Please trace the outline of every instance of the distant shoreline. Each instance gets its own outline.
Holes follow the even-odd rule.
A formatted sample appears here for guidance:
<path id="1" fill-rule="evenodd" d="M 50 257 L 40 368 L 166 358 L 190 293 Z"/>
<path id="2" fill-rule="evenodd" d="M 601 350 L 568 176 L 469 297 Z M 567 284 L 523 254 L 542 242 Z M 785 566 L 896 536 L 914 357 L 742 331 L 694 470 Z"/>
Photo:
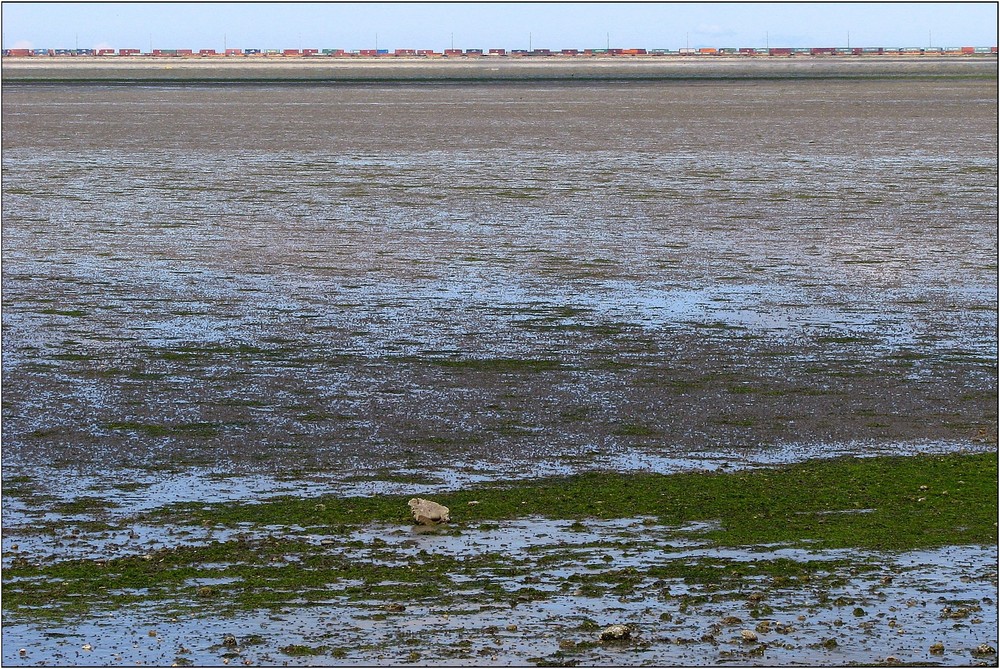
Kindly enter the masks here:
<path id="1" fill-rule="evenodd" d="M 670 56 L 572 61 L 560 59 L 496 59 L 452 60 L 417 58 L 287 59 L 173 59 L 138 57 L 107 59 L 4 59 L 0 68 L 3 83 L 200 83 L 333 82 L 564 81 L 722 79 L 768 79 L 952 77 L 997 77 L 998 65 L 997 57 L 949 57 L 907 56 L 862 57 L 798 56 L 786 58 L 724 57 L 717 56 L 682 58 Z"/>

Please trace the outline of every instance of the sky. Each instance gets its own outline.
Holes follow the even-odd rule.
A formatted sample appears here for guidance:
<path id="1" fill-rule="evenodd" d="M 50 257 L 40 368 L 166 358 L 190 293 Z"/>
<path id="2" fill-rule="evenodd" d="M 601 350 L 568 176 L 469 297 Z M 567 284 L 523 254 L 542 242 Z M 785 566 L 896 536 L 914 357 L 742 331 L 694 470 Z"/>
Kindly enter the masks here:
<path id="1" fill-rule="evenodd" d="M 206 2 L 151 3 L 2 2 L 2 40 L 4 48 L 193 48 L 340 48 L 347 49 L 544 48 L 637 48 L 809 46 L 996 46 L 997 42 L 997 2 L 760 3 L 756 2 L 704 3 L 630 2 L 577 3 L 403 2 L 390 3 Z"/>

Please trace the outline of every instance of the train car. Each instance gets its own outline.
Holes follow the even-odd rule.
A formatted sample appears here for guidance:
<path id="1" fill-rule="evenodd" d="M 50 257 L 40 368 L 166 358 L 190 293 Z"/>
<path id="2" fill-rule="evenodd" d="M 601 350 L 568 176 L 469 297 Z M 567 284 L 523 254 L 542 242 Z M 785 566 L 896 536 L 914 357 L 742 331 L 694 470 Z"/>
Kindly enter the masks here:
<path id="1" fill-rule="evenodd" d="M 237 48 L 226 48 L 225 51 L 225 56 L 230 57 L 235 57 L 244 55 L 242 50 Z"/>
<path id="2" fill-rule="evenodd" d="M 258 57 L 262 55 L 261 49 L 253 48 L 242 49 L 245 56 L 251 56 Z"/>
<path id="3" fill-rule="evenodd" d="M 809 54 L 814 56 L 825 55 L 833 55 L 836 53 L 836 49 L 832 47 L 814 47 L 809 49 Z"/>
<path id="4" fill-rule="evenodd" d="M 445 57 L 458 57 L 464 55 L 461 49 L 448 48 L 443 51 Z"/>
<path id="5" fill-rule="evenodd" d="M 439 52 L 435 52 L 434 50 L 417 50 L 417 55 L 424 57 L 431 57 L 438 58 L 443 57 L 443 53 Z"/>
<path id="6" fill-rule="evenodd" d="M 488 56 L 506 56 L 506 49 L 498 48 L 492 48 L 488 50 Z"/>
<path id="7" fill-rule="evenodd" d="M 792 56 L 792 49 L 784 47 L 776 47 L 774 48 L 768 48 L 768 56 Z"/>
<path id="8" fill-rule="evenodd" d="M 119 56 L 140 56 L 141 54 L 140 49 L 128 48 L 119 49 Z"/>
<path id="9" fill-rule="evenodd" d="M 29 57 L 33 55 L 32 50 L 28 49 L 15 48 L 6 50 L 5 55 L 12 57 Z"/>
<path id="10" fill-rule="evenodd" d="M 718 55 L 737 55 L 739 51 L 735 48 L 731 48 L 728 47 L 724 48 L 720 48 L 716 51 Z"/>
<path id="11" fill-rule="evenodd" d="M 200 49 L 197 54 L 202 57 L 207 57 L 214 56 L 218 55 L 215 49 Z"/>
<path id="12" fill-rule="evenodd" d="M 483 49 L 466 49 L 465 54 L 466 56 L 477 57 L 483 56 Z"/>

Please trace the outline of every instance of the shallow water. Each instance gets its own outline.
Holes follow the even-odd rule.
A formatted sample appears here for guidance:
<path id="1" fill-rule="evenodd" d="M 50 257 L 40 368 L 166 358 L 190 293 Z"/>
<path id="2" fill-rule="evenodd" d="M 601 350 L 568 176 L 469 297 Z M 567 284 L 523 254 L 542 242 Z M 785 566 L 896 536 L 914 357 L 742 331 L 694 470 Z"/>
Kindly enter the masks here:
<path id="1" fill-rule="evenodd" d="M 357 600 L 334 588 L 326 600 L 264 613 L 172 615 L 170 602 L 58 625 L 9 622 L 4 629 L 3 663 L 97 665 L 174 662 L 181 657 L 199 666 L 221 663 L 323 665 L 388 663 L 522 665 L 561 658 L 589 664 L 675 665 L 729 663 L 760 665 L 878 663 L 892 655 L 904 662 L 966 665 L 977 659 L 995 661 L 997 655 L 975 656 L 972 650 L 996 637 L 997 548 L 966 546 L 893 554 L 864 551 L 815 551 L 799 548 L 718 549 L 697 539 L 704 525 L 662 529 L 641 518 L 580 523 L 529 518 L 507 523 L 484 523 L 455 535 L 393 527 L 368 527 L 334 539 L 329 551 L 348 551 L 349 558 L 374 564 L 406 563 L 424 553 L 470 557 L 498 551 L 521 563 L 542 560 L 530 580 L 503 578 L 511 597 L 525 587 L 547 593 L 541 600 L 506 603 L 470 603 L 459 608 L 407 601 L 387 616 L 383 600 Z M 830 561 L 830 583 L 776 588 L 763 581 L 750 592 L 737 592 L 671 579 L 644 578 L 623 595 L 568 590 L 575 574 L 635 568 L 639 573 L 666 560 L 694 560 L 705 557 L 735 565 L 775 559 Z M 615 622 L 633 627 L 633 641 L 619 644 L 598 644 L 599 629 Z M 456 588 L 497 579 L 485 570 L 471 577 L 453 577 Z M 755 609 L 755 591 L 769 607 L 764 615 Z M 303 646 L 316 654 L 292 656 L 291 645 Z M 838 562 L 847 558 L 865 569 L 860 574 Z M 756 642 L 745 642 L 740 632 L 757 629 Z M 226 634 L 236 635 L 238 647 L 222 645 Z M 942 655 L 929 650 L 935 642 L 945 645 Z M 227 537 L 208 529 L 205 535 L 221 541 Z M 219 580 L 199 579 L 196 585 L 211 585 Z M 107 545 L 90 544 L 107 556 Z"/>

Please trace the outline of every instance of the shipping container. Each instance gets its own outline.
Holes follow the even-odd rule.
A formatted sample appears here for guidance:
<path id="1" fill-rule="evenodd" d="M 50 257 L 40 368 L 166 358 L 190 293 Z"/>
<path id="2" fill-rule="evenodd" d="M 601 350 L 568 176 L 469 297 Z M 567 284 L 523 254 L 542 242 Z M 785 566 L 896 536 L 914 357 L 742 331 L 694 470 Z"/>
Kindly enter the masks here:
<path id="1" fill-rule="evenodd" d="M 688 56 L 697 55 L 699 54 L 699 50 L 694 48 L 689 48 L 685 47 L 678 50 L 680 55 Z"/>
<path id="2" fill-rule="evenodd" d="M 443 53 L 447 57 L 453 57 L 462 56 L 463 54 L 462 49 L 445 49 Z"/>
<path id="3" fill-rule="evenodd" d="M 743 47 L 745 48 L 739 48 L 739 54 L 747 56 L 754 56 L 757 52 L 755 48 L 749 48 Z"/>
<path id="4" fill-rule="evenodd" d="M 217 55 L 216 51 L 213 49 L 202 49 L 197 52 L 201 56 L 213 56 Z"/>
<path id="5" fill-rule="evenodd" d="M 975 47 L 974 53 L 978 54 L 982 54 L 997 53 L 996 47 Z"/>
<path id="6" fill-rule="evenodd" d="M 768 55 L 775 56 L 792 56 L 792 49 L 783 47 L 777 47 L 775 48 L 769 48 Z"/>
<path id="7" fill-rule="evenodd" d="M 261 54 L 261 50 L 256 48 L 248 48 L 243 50 L 243 54 L 249 56 L 257 56 Z"/>
<path id="8" fill-rule="evenodd" d="M 228 48 L 224 51 L 226 56 L 239 56 L 243 55 L 242 50 L 237 48 Z"/>
<path id="9" fill-rule="evenodd" d="M 61 57 L 71 56 L 75 55 L 74 51 L 69 49 L 54 49 L 54 56 Z"/>
<path id="10" fill-rule="evenodd" d="M 363 57 L 374 57 L 377 55 L 377 51 L 373 49 L 362 49 L 358 51 L 359 55 Z"/>
<path id="11" fill-rule="evenodd" d="M 378 56 L 382 56 L 389 55 L 389 50 L 387 49 L 377 49 L 376 51 L 376 55 Z"/>
<path id="12" fill-rule="evenodd" d="M 475 57 L 483 55 L 483 49 L 466 49 L 464 53 L 468 56 L 473 56 Z"/>
<path id="13" fill-rule="evenodd" d="M 492 48 L 488 50 L 489 55 L 496 56 L 502 56 L 506 55 L 506 49 L 498 48 Z"/>
<path id="14" fill-rule="evenodd" d="M 836 49 L 832 47 L 814 47 L 809 49 L 809 54 L 814 56 L 821 55 L 832 55 L 836 53 Z"/>
<path id="15" fill-rule="evenodd" d="M 667 55 L 673 52 L 667 49 L 653 49 L 649 52 L 653 55 Z"/>
<path id="16" fill-rule="evenodd" d="M 33 54 L 32 50 L 28 49 L 15 48 L 15 49 L 8 49 L 8 55 L 14 57 L 23 57 L 32 56 Z"/>
<path id="17" fill-rule="evenodd" d="M 325 56 L 339 56 L 344 53 L 344 49 L 322 49 L 321 54 Z"/>
<path id="18" fill-rule="evenodd" d="M 430 50 L 417 50 L 417 55 L 427 57 L 440 57 L 444 54 Z"/>
<path id="19" fill-rule="evenodd" d="M 141 52 L 139 49 L 129 48 L 119 49 L 119 56 L 137 56 L 141 54 Z"/>
<path id="20" fill-rule="evenodd" d="M 397 57 L 405 57 L 418 55 L 415 49 L 394 49 L 393 55 Z"/>

